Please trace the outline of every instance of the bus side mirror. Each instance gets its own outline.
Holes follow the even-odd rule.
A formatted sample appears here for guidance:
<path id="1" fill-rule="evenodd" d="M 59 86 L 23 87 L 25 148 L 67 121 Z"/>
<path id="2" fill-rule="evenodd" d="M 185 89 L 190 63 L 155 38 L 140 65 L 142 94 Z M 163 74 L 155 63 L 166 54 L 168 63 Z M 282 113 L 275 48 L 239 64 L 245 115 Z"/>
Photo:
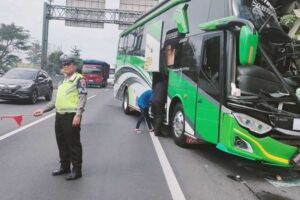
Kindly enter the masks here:
<path id="1" fill-rule="evenodd" d="M 179 33 L 185 34 L 189 33 L 189 29 L 188 16 L 187 12 L 188 4 L 181 4 L 183 5 L 179 5 L 173 15 L 173 17 L 176 23 L 177 27 Z"/>
<path id="2" fill-rule="evenodd" d="M 254 64 L 256 58 L 258 43 L 259 42 L 258 38 L 258 34 L 253 32 L 248 26 L 242 26 L 241 31 L 240 29 L 239 48 L 239 56 L 240 64 L 243 65 L 249 65 Z"/>

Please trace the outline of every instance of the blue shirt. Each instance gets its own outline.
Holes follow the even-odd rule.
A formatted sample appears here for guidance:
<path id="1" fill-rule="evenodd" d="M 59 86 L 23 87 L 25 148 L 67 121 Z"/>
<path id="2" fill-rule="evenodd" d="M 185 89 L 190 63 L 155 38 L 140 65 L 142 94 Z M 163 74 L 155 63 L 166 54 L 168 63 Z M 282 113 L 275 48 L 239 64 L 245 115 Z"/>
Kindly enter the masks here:
<path id="1" fill-rule="evenodd" d="M 144 109 L 149 108 L 150 106 L 150 101 L 152 94 L 152 90 L 148 90 L 143 93 L 141 95 L 138 99 L 138 106 Z"/>

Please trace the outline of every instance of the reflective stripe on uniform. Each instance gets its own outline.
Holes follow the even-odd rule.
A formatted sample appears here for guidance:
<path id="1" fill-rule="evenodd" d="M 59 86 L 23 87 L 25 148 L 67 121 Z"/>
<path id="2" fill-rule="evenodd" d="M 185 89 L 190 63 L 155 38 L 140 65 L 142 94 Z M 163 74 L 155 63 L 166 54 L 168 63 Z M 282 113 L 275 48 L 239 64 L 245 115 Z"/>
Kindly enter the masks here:
<path id="1" fill-rule="evenodd" d="M 55 106 L 58 113 L 77 112 L 77 110 L 79 99 L 79 92 L 77 86 L 78 81 L 83 77 L 81 74 L 77 73 L 73 75 L 74 78 L 69 79 L 71 80 L 65 80 L 60 84 L 58 88 L 56 101 Z"/>

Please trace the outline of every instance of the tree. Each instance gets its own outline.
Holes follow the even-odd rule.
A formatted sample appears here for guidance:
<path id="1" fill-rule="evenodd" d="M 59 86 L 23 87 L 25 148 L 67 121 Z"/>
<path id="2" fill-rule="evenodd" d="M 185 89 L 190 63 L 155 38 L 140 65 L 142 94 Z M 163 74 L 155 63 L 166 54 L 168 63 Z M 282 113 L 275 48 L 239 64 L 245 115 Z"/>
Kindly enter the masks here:
<path id="1" fill-rule="evenodd" d="M 15 52 L 28 50 L 29 47 L 27 43 L 28 43 L 29 35 L 28 31 L 23 28 L 24 27 L 17 26 L 13 23 L 8 25 L 4 24 L 1 24 L 0 29 L 0 68 L 4 70 L 8 70 L 8 69 L 16 66 L 21 60 L 18 56 L 14 54 Z"/>
<path id="2" fill-rule="evenodd" d="M 39 41 L 37 40 L 33 42 L 31 42 L 31 44 L 27 53 L 27 57 L 26 59 L 33 64 L 41 64 L 42 54 L 42 47 Z"/>
<path id="3" fill-rule="evenodd" d="M 13 68 L 18 66 L 16 65 L 22 61 L 18 56 L 10 54 L 10 55 L 7 56 L 5 60 L 5 67 L 2 69 L 7 70 L 10 68 Z"/>
<path id="4" fill-rule="evenodd" d="M 53 52 L 48 56 L 48 65 L 49 73 L 54 74 L 60 74 L 61 68 L 60 58 L 64 53 L 62 51 L 58 50 Z"/>
<path id="5" fill-rule="evenodd" d="M 79 72 L 83 71 L 82 70 L 83 64 L 83 60 L 81 58 L 81 53 L 80 55 L 81 50 L 82 49 L 80 49 L 76 46 L 75 46 L 71 49 L 71 53 L 76 59 L 75 63 Z"/>
<path id="6" fill-rule="evenodd" d="M 71 54 L 77 58 L 80 59 L 81 53 L 80 55 L 81 50 L 82 49 L 80 49 L 76 46 L 74 46 L 71 50 Z"/>

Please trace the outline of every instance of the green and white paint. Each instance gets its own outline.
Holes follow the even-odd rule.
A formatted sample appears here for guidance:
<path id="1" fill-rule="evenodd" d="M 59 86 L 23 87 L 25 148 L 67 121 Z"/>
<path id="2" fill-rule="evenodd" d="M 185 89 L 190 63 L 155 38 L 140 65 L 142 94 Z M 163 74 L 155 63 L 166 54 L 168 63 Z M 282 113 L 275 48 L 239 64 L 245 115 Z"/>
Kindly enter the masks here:
<path id="1" fill-rule="evenodd" d="M 200 88 L 198 84 L 192 81 L 181 72 L 172 69 L 168 69 L 169 78 L 167 107 L 166 112 L 166 121 L 169 122 L 174 108 L 178 103 L 182 104 L 185 116 L 185 135 L 195 139 L 215 144 L 217 148 L 225 152 L 252 160 L 258 160 L 273 165 L 287 167 L 291 167 L 289 160 L 294 155 L 297 150 L 294 146 L 288 145 L 270 137 L 259 138 L 254 136 L 249 130 L 240 125 L 234 116 L 234 112 L 216 100 Z M 125 91 L 129 93 L 129 106 L 134 109 L 138 110 L 136 99 L 144 91 L 152 88 L 152 76 L 151 72 L 155 72 L 159 70 L 159 62 L 161 45 L 162 21 L 157 20 L 155 23 L 146 24 L 171 8 L 179 6 L 173 16 L 179 32 L 184 33 L 188 32 L 187 17 L 186 8 L 183 4 L 188 1 L 182 0 L 171 0 L 147 15 L 121 34 L 121 36 L 125 36 L 140 27 L 145 25 L 146 45 L 145 57 L 130 55 L 119 53 L 117 57 L 116 81 L 114 87 L 114 93 L 117 98 L 122 99 Z M 227 22 L 238 18 L 231 16 L 227 18 L 203 24 L 200 27 L 209 31 L 213 30 L 220 24 L 229 23 Z M 239 147 L 235 144 L 236 138 L 243 140 L 248 147 L 245 149 Z M 249 56 L 244 59 L 248 63 L 252 63 L 255 56 L 249 58 Z M 145 71 L 145 64 L 147 66 Z"/>

